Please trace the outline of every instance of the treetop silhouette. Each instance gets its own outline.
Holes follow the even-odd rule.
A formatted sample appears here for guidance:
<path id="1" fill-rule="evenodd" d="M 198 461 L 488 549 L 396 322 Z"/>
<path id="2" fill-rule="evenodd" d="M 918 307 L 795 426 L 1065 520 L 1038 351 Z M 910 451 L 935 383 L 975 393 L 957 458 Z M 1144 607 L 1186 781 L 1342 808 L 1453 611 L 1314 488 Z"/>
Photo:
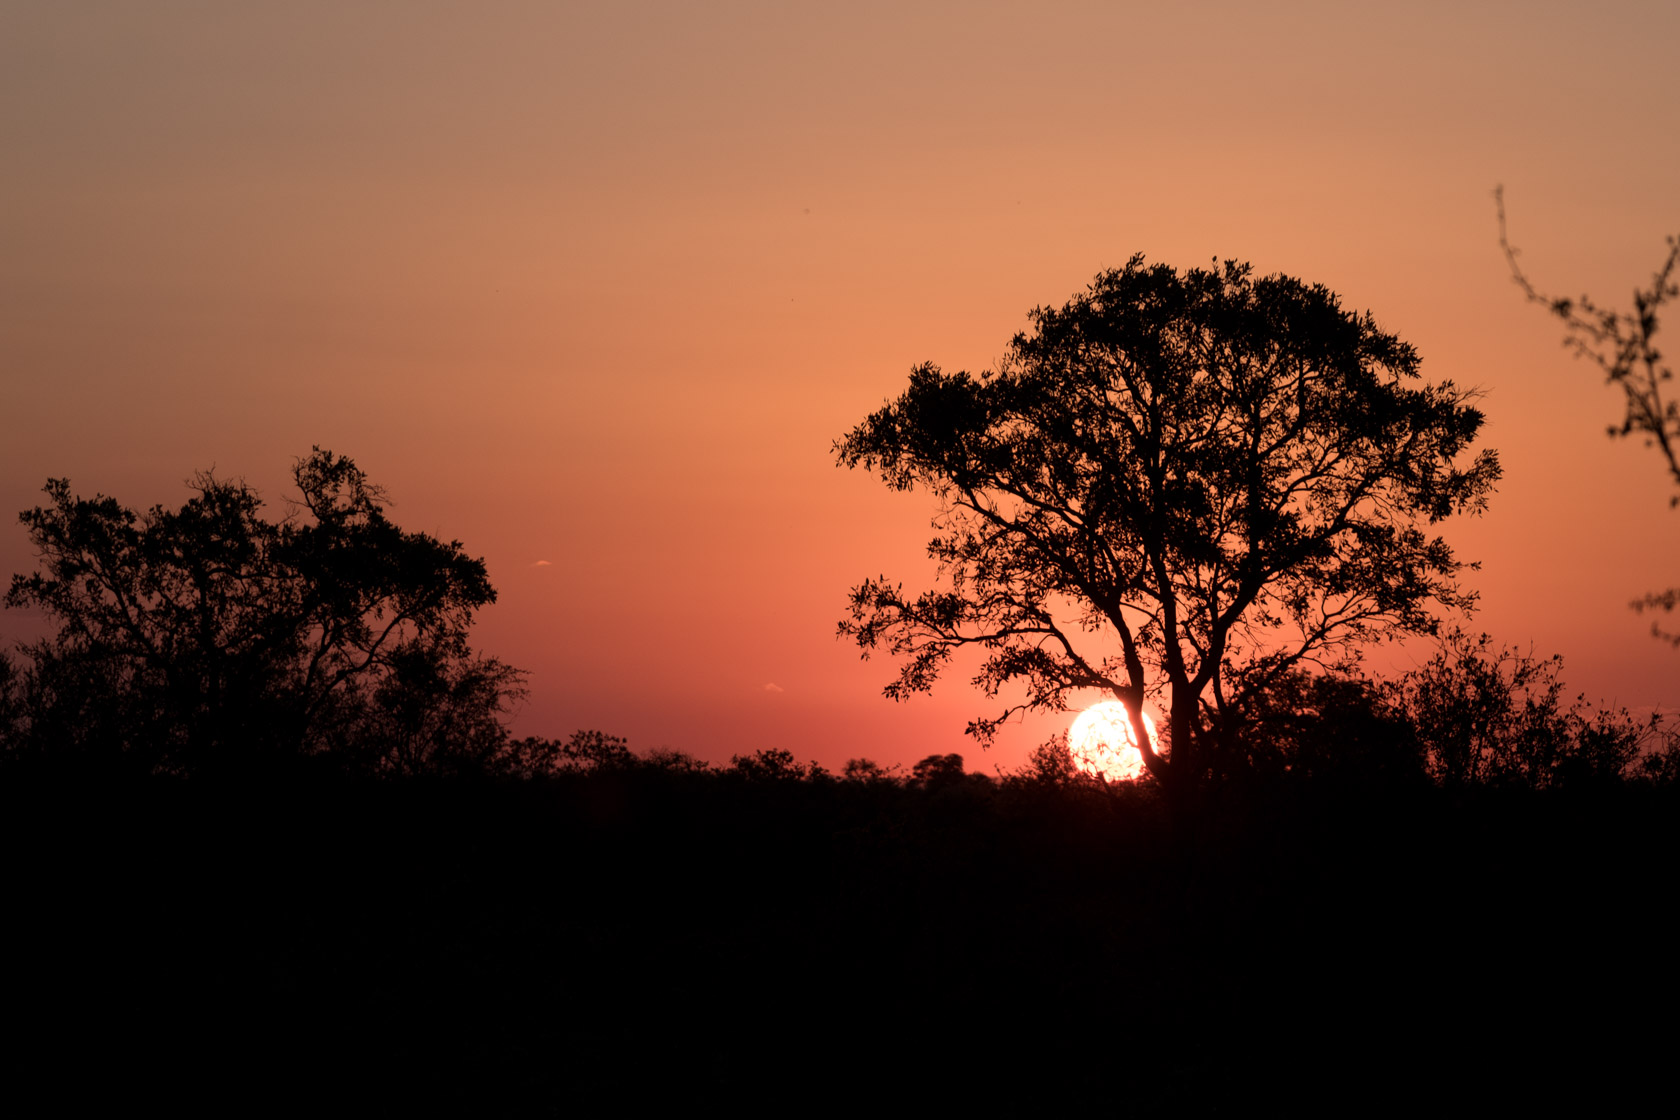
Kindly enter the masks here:
<path id="1" fill-rule="evenodd" d="M 189 483 L 195 495 L 177 510 L 157 506 L 139 515 L 108 497 L 77 498 L 63 478 L 46 483 L 47 504 L 22 512 L 21 519 L 39 553 L 40 570 L 12 578 L 7 605 L 39 608 L 58 624 L 57 634 L 28 646 L 31 737 L 45 746 L 123 757 L 139 769 L 186 773 L 244 756 L 317 754 L 359 755 L 372 769 L 420 770 L 448 750 L 495 751 L 505 735 L 496 716 L 520 689 L 517 670 L 470 653 L 465 639 L 475 612 L 495 599 L 483 562 L 465 555 L 460 544 L 402 530 L 386 518 L 386 498 L 349 459 L 317 448 L 292 471 L 301 496 L 294 513 L 276 522 L 263 518 L 261 497 L 245 483 L 200 474 Z"/>
<path id="2" fill-rule="evenodd" d="M 959 648 L 985 651 L 975 683 L 989 700 L 1018 685 L 1026 695 L 968 726 L 984 742 L 1009 717 L 1024 710 L 1062 710 L 1077 690 L 1098 689 L 1126 702 L 1150 772 L 1175 787 L 1191 788 L 1217 773 L 1240 731 L 1247 698 L 1304 664 L 1343 665 L 1357 658 L 1359 642 L 1397 633 L 1434 633 L 1434 608 L 1469 608 L 1475 599 L 1457 580 L 1463 564 L 1425 525 L 1483 508 L 1500 471 L 1494 451 L 1469 452 L 1483 420 L 1468 389 L 1420 381 L 1415 349 L 1349 310 L 1326 288 L 1229 261 L 1181 273 L 1135 256 L 1060 308 L 1036 308 L 995 369 L 978 375 L 918 366 L 906 391 L 835 443 L 839 463 L 877 472 L 894 490 L 926 489 L 939 501 L 929 555 L 938 561 L 945 588 L 912 596 L 882 575 L 856 586 L 840 631 L 869 653 L 884 648 L 903 662 L 886 694 L 896 700 L 929 689 Z M 1145 698 L 1168 708 L 1161 744 L 1151 740 L 1141 717 Z"/>

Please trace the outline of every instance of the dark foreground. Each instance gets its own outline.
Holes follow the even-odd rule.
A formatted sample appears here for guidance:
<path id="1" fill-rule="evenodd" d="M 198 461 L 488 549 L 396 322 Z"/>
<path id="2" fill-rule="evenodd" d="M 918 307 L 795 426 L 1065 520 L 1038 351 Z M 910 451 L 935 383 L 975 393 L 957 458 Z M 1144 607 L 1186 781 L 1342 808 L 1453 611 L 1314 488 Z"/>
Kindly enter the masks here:
<path id="1" fill-rule="evenodd" d="M 1098 1108 L 1109 1114 L 1237 1113 L 1259 1103 L 1366 1111 L 1391 1105 L 1465 1109 L 1576 1102 L 1614 1109 L 1672 1089 L 1676 1065 L 1675 873 L 1680 831 L 1674 792 L 1628 785 L 1569 797 L 1279 792 L 1175 822 L 1147 797 L 963 780 L 932 790 L 838 782 L 748 782 L 637 772 L 522 784 L 148 783 L 94 787 L 12 780 L 2 787 L 7 1098 L 69 1112 L 115 1103 L 237 1114 L 310 1111 L 373 1115 L 620 1114 L 651 1104 L 802 1112 L 831 1102 L 886 1109 Z"/>

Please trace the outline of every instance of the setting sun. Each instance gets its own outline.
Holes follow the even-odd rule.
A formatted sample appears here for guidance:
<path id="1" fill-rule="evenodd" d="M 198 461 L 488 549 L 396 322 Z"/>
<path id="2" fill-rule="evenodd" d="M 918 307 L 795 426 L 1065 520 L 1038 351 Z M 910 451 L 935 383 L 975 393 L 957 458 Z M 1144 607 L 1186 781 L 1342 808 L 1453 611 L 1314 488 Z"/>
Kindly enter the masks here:
<path id="1" fill-rule="evenodd" d="M 1114 781 L 1136 779 L 1144 773 L 1144 762 L 1137 744 L 1126 707 L 1118 701 L 1103 701 L 1085 710 L 1074 721 L 1069 732 L 1069 748 L 1075 763 L 1082 771 Z M 1157 737 L 1153 720 L 1145 713 L 1142 720 L 1152 741 Z"/>

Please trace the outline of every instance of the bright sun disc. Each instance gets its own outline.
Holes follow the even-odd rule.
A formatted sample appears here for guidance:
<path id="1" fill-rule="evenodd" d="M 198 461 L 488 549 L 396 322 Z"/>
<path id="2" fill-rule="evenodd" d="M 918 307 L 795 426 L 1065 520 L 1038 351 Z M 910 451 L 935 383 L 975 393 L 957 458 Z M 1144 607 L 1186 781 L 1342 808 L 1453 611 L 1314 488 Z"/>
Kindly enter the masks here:
<path id="1" fill-rule="evenodd" d="M 1142 755 L 1137 745 L 1126 706 L 1117 701 L 1103 701 L 1085 710 L 1074 721 L 1069 732 L 1069 749 L 1075 763 L 1082 771 L 1114 781 L 1134 779 L 1142 775 L 1144 768 Z M 1146 713 L 1142 719 L 1152 742 L 1156 739 L 1154 723 Z"/>

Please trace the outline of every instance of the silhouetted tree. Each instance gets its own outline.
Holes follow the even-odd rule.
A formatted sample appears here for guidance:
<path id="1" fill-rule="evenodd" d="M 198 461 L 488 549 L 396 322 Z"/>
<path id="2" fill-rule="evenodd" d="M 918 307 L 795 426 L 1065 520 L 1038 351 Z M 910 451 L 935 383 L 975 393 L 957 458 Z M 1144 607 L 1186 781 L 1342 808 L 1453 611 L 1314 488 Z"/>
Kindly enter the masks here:
<path id="1" fill-rule="evenodd" d="M 799 764 L 790 750 L 783 748 L 763 748 L 749 755 L 733 755 L 730 764 L 733 771 L 752 781 L 785 781 L 820 780 L 829 777 L 828 772 L 817 763 Z"/>
<path id="2" fill-rule="evenodd" d="M 593 770 L 613 770 L 630 768 L 636 764 L 636 758 L 629 748 L 626 739 L 596 730 L 580 730 L 572 734 L 564 745 L 562 754 L 574 768 Z"/>
<path id="3" fill-rule="evenodd" d="M 1024 709 L 1061 710 L 1074 690 L 1097 688 L 1127 703 L 1149 770 L 1179 789 L 1192 788 L 1214 771 L 1240 720 L 1242 696 L 1305 663 L 1338 661 L 1360 641 L 1391 632 L 1434 632 L 1431 606 L 1464 607 L 1474 598 L 1456 585 L 1460 562 L 1420 525 L 1483 506 L 1499 471 L 1492 451 L 1457 466 L 1483 422 L 1465 389 L 1418 382 L 1417 353 L 1366 316 L 1346 312 L 1329 290 L 1282 276 L 1255 279 L 1249 266 L 1232 262 L 1182 273 L 1134 258 L 1058 310 L 1040 308 L 994 372 L 947 375 L 931 364 L 913 370 L 908 390 L 836 443 L 839 462 L 878 471 L 893 489 L 927 488 L 941 502 L 929 553 L 941 566 L 949 588 L 910 598 L 883 576 L 856 587 L 842 631 L 868 653 L 884 646 L 905 662 L 886 694 L 899 699 L 929 688 L 956 650 L 975 645 L 986 653 L 975 682 L 989 699 L 1019 683 L 1026 697 L 968 728 L 985 742 L 1003 719 Z M 1158 694 L 1169 708 L 1164 751 L 1151 741 L 1142 719 L 1143 700 Z"/>
<path id="4" fill-rule="evenodd" d="M 1660 327 L 1659 308 L 1680 295 L 1680 236 L 1668 237 L 1668 252 L 1646 288 L 1634 288 L 1632 312 L 1603 308 L 1584 295 L 1576 299 L 1550 297 L 1537 290 L 1518 263 L 1519 252 L 1508 240 L 1502 188 L 1495 189 L 1500 241 L 1514 280 L 1530 301 L 1542 305 L 1565 323 L 1565 346 L 1600 367 L 1609 382 L 1622 390 L 1626 409 L 1622 422 L 1608 430 L 1613 438 L 1639 434 L 1662 455 L 1676 486 L 1680 489 L 1680 400 L 1667 387 L 1674 373 L 1654 341 Z M 1644 596 L 1632 604 L 1636 610 L 1673 612 L 1680 604 L 1680 586 Z M 1655 622 L 1652 633 L 1680 647 L 1680 632 L 1666 632 Z M 1679 491 L 1670 498 L 1670 506 L 1680 506 Z"/>
<path id="5" fill-rule="evenodd" d="M 885 767 L 871 759 L 863 758 L 854 758 L 847 761 L 843 769 L 842 776 L 845 781 L 862 783 L 867 785 L 888 784 L 896 784 L 896 767 Z"/>
<path id="6" fill-rule="evenodd" d="M 200 474 L 190 484 L 195 495 L 180 508 L 135 513 L 107 497 L 79 498 L 62 478 L 46 484 L 47 502 L 20 515 L 39 556 L 40 571 L 13 577 L 6 604 L 40 609 L 59 626 L 56 634 L 26 647 L 29 739 L 37 750 L 83 752 L 148 770 L 185 772 L 263 757 L 332 752 L 377 770 L 411 772 L 452 755 L 494 753 L 498 715 L 518 690 L 519 673 L 494 660 L 473 657 L 464 640 L 474 612 L 495 599 L 482 561 L 465 556 L 460 544 L 401 530 L 386 518 L 384 496 L 349 459 L 317 449 L 293 468 L 301 500 L 295 513 L 276 522 L 263 518 L 261 497 L 247 484 Z"/>
<path id="7" fill-rule="evenodd" d="M 1653 730 L 1651 748 L 1644 752 L 1633 768 L 1634 775 L 1647 782 L 1661 786 L 1673 787 L 1680 786 L 1680 723 L 1672 721 L 1666 724 L 1656 726 Z"/>
<path id="8" fill-rule="evenodd" d="M 711 772 L 711 767 L 709 763 L 686 752 L 666 747 L 650 750 L 643 761 L 646 766 L 654 770 L 672 774 L 696 775 Z"/>
<path id="9" fill-rule="evenodd" d="M 1244 711 L 1246 730 L 1237 745 L 1242 761 L 1241 769 L 1254 778 L 1306 780 L 1345 787 L 1390 788 L 1422 784 L 1426 773 L 1424 752 L 1412 723 L 1392 701 L 1393 686 L 1353 673 L 1318 673 L 1300 671 L 1282 674 L 1263 690 L 1251 693 Z"/>
<path id="10" fill-rule="evenodd" d="M 1486 634 L 1474 638 L 1456 629 L 1447 635 L 1433 658 L 1392 685 L 1396 704 L 1416 734 L 1431 778 L 1445 787 L 1500 786 L 1539 789 L 1604 783 L 1621 778 L 1639 756 L 1641 741 L 1658 729 L 1654 722 L 1642 726 L 1623 712 L 1591 710 L 1583 698 L 1564 703 L 1560 657 L 1540 659 L 1494 643 Z"/>
<path id="11" fill-rule="evenodd" d="M 1058 786 L 1079 780 L 1084 773 L 1077 765 L 1064 733 L 1048 742 L 1041 744 L 1030 751 L 1026 763 L 1016 777 L 1043 785 Z"/>
<path id="12" fill-rule="evenodd" d="M 513 703 L 524 697 L 523 674 L 495 659 L 474 655 L 459 637 L 444 641 L 409 641 L 391 651 L 386 671 L 378 676 L 359 709 L 348 753 L 361 758 L 371 771 L 399 776 L 500 773 L 516 775 L 507 745 L 508 735 L 503 720 Z"/>
<path id="13" fill-rule="evenodd" d="M 930 791 L 961 784 L 965 777 L 963 755 L 955 753 L 928 755 L 913 766 L 910 777 L 910 785 Z"/>
<path id="14" fill-rule="evenodd" d="M 596 730 L 578 730 L 565 740 L 529 736 L 517 740 L 507 739 L 501 743 L 482 769 L 501 776 L 529 779 L 543 778 L 563 774 L 628 771 L 641 762 L 630 750 L 625 739 Z M 661 768 L 679 768 L 669 758 L 676 752 L 655 752 L 649 762 Z"/>

